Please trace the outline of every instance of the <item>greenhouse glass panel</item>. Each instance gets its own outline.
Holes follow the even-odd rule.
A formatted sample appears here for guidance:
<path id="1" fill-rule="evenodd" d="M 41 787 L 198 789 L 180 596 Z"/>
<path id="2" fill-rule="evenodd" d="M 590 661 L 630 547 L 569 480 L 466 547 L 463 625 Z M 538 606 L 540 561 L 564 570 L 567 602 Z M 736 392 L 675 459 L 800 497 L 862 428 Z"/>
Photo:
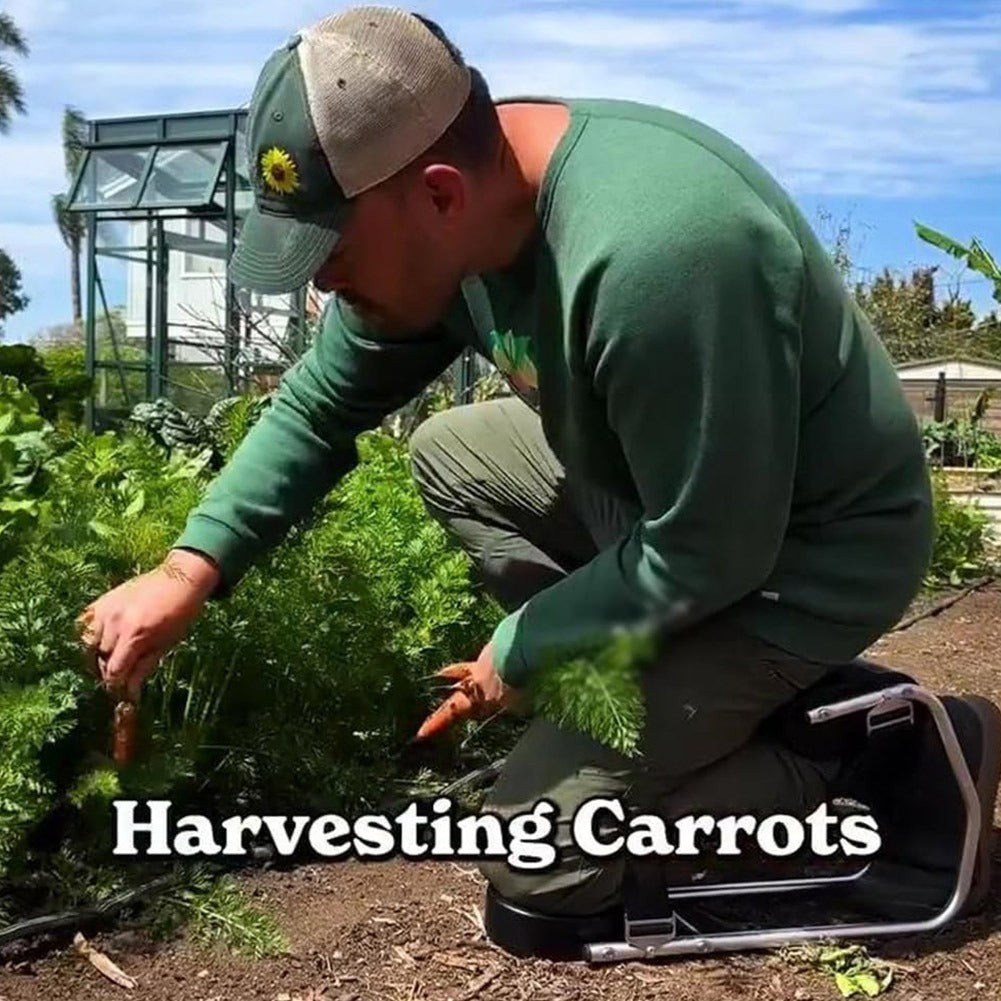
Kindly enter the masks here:
<path id="1" fill-rule="evenodd" d="M 102 145 L 115 143 L 132 142 L 139 140 L 156 140 L 159 136 L 159 122 L 155 119 L 126 120 L 105 122 L 98 123 L 96 127 L 96 140 Z"/>
<path id="2" fill-rule="evenodd" d="M 161 146 L 157 150 L 150 175 L 139 206 L 144 207 L 181 206 L 197 206 L 210 204 L 220 175 L 227 146 L 225 142 L 187 146 Z"/>
<path id="3" fill-rule="evenodd" d="M 205 115 L 185 116 L 174 119 L 165 119 L 165 133 L 167 138 L 195 140 L 216 139 L 220 136 L 226 136 L 230 131 L 230 114 L 219 114 L 217 115 Z"/>
<path id="4" fill-rule="evenodd" d="M 128 208 L 134 204 L 141 183 L 152 155 L 152 148 L 131 149 L 121 148 L 95 150 L 88 152 L 70 207 L 73 210 Z"/>

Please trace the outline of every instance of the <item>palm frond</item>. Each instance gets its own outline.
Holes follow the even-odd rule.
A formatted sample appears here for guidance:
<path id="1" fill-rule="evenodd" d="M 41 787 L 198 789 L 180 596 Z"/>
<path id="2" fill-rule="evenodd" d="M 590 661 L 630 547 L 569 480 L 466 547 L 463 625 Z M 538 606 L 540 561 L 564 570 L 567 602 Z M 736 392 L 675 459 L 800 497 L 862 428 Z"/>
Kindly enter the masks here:
<path id="1" fill-rule="evenodd" d="M 0 49 L 9 49 L 18 55 L 25 56 L 29 55 L 29 49 L 23 32 L 19 29 L 11 15 L 5 12 L 0 12 Z"/>
<path id="2" fill-rule="evenodd" d="M 72 106 L 65 106 L 61 126 L 61 136 L 67 177 L 71 184 L 76 176 L 83 158 L 88 137 L 88 130 L 86 118 L 80 110 Z"/>
<path id="3" fill-rule="evenodd" d="M 26 111 L 23 88 L 11 69 L 7 64 L 0 62 L 0 132 L 8 132 L 13 118 L 13 111 L 24 115 Z"/>

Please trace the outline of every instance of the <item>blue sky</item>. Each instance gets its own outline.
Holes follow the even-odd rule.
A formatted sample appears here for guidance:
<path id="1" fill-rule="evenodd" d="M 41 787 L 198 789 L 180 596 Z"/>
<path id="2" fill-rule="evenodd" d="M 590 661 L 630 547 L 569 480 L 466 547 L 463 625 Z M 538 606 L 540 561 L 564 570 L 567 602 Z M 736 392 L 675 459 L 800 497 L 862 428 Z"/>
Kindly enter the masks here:
<path id="1" fill-rule="evenodd" d="M 811 219 L 822 209 L 853 226 L 852 251 L 861 272 L 937 263 L 982 312 L 991 307 L 989 285 L 916 239 L 912 229 L 915 218 L 964 240 L 975 234 L 1001 252 L 1001 0 L 656 0 L 615 4 L 576 0 L 522 0 L 503 4 L 478 0 L 429 0 L 416 9 L 438 20 L 501 95 L 609 96 L 652 102 L 690 114 L 728 134 L 761 160 L 791 190 Z M 6 0 L 4 6 L 26 33 L 31 56 L 13 61 L 25 87 L 28 111 L 0 141 L 5 183 L 0 186 L 0 244 L 20 265 L 31 306 L 7 322 L 6 341 L 26 340 L 41 328 L 67 321 L 70 311 L 67 255 L 51 220 L 50 196 L 65 187 L 59 138 L 59 114 L 68 102 L 94 117 L 238 107 L 247 101 L 262 62 L 292 31 L 339 8 L 328 0 L 99 0 Z"/>

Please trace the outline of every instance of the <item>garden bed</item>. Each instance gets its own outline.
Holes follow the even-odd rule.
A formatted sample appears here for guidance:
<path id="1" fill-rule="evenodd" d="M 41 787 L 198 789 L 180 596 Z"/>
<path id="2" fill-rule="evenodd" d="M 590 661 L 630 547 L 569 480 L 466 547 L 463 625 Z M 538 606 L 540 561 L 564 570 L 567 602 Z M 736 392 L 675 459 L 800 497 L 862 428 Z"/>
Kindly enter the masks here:
<path id="1" fill-rule="evenodd" d="M 1001 489 L 1001 469 L 990 467 L 939 467 L 944 475 L 949 490 L 954 493 L 991 492 Z"/>
<path id="2" fill-rule="evenodd" d="M 397 862 L 312 864 L 289 872 L 253 872 L 239 878 L 249 895 L 276 917 L 290 944 L 284 955 L 260 960 L 240 959 L 182 938 L 159 944 L 140 931 L 120 930 L 95 937 L 95 943 L 139 983 L 134 995 L 146 1001 L 294 1001 L 464 1001 L 518 998 L 527 1001 L 670 998 L 674 1001 L 731 1001 L 773 998 L 820 1001 L 842 997 L 829 973 L 806 966 L 797 954 L 760 954 L 595 968 L 514 960 L 484 942 L 476 909 L 482 905 L 483 884 L 477 872 L 466 864 Z M 997 650 L 1001 648 L 1001 586 L 988 584 L 940 613 L 887 636 L 868 651 L 875 660 L 909 672 L 938 692 L 975 692 L 1001 701 L 1001 675 L 997 668 Z M 1001 996 L 1001 897 L 995 893 L 986 912 L 932 938 L 867 943 L 874 960 L 893 963 L 894 977 L 886 996 L 904 1001 L 963 1001 Z M 45 951 L 7 953 L 7 966 L 0 971 L 0 995 L 8 1001 L 100 1001 L 129 995 L 103 979 L 63 941 L 50 941 Z"/>
<path id="3" fill-rule="evenodd" d="M 140 754 L 121 771 L 107 757 L 111 703 L 83 667 L 74 621 L 85 605 L 107 589 L 157 564 L 213 476 L 264 409 L 248 399 L 218 413 L 218 421 L 169 423 L 173 438 L 150 411 L 145 433 L 94 435 L 71 429 L 56 436 L 17 385 L 0 385 L 0 472 L 6 485 L 0 512 L 0 711 L 8 725 L 0 733 L 0 925 L 109 900 L 153 875 L 154 865 L 124 868 L 110 854 L 112 799 L 126 797 L 171 799 L 177 812 L 217 813 L 367 813 L 439 785 L 504 753 L 519 729 L 515 720 L 457 729 L 431 746 L 408 746 L 419 722 L 438 699 L 425 680 L 431 671 L 476 654 L 502 613 L 474 584 L 468 562 L 426 513 L 410 479 L 405 441 L 378 432 L 359 442 L 361 463 L 274 552 L 266 555 L 227 601 L 214 603 L 143 688 Z M 483 946 L 469 920 L 483 889 L 474 874 L 448 865 L 383 864 L 306 867 L 287 874 L 247 872 L 234 884 L 243 894 L 211 881 L 174 887 L 166 911 L 142 912 L 144 931 L 98 935 L 97 942 L 139 978 L 145 998 L 183 996 L 198 1001 L 304 994 L 322 961 L 328 998 L 405 997 L 502 996 L 512 963 Z M 102 980 L 70 950 L 64 937 L 16 942 L 6 949 L 8 981 L 0 978 L 0 999 L 120 996 L 120 989 Z M 985 572 L 984 516 L 958 504 L 940 481 L 936 496 L 938 539 L 928 582 L 962 589 Z M 684 964 L 664 982 L 678 998 L 741 990 L 745 974 L 755 991 L 787 983 L 788 971 L 737 959 L 708 966 Z M 582 975 L 534 966 L 525 997 L 588 996 L 612 989 L 628 997 L 652 988 L 647 971 Z M 593 687 L 577 681 L 597 666 L 575 662 L 549 697 L 562 718 L 588 717 L 593 706 L 570 705 Z M 631 728 L 619 666 L 625 651 L 613 649 L 600 689 L 623 697 L 608 715 L 625 739 Z M 282 933 L 294 952 L 254 962 L 206 952 L 199 935 L 269 953 Z M 189 936 L 165 947 L 163 922 Z M 460 958 L 458 963 L 434 960 L 435 949 Z M 919 634 L 930 627 L 918 624 L 895 635 Z M 378 971 L 352 970 L 370 959 Z M 923 622 L 948 621 L 951 610 Z M 337 952 L 353 972 L 335 965 Z"/>

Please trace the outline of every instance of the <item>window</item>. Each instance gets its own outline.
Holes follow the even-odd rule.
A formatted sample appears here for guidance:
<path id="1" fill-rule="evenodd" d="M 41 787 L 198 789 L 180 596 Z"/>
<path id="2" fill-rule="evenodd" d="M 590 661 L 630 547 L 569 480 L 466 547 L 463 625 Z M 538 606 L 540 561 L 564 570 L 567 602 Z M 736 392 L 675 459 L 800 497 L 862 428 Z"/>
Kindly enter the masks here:
<path id="1" fill-rule="evenodd" d="M 89 152 L 70 206 L 73 209 L 99 209 L 126 208 L 132 206 L 139 193 L 139 187 L 146 173 L 152 153 L 150 148 L 140 149 L 120 149 L 96 150 Z"/>
<path id="2" fill-rule="evenodd" d="M 188 218 L 185 221 L 185 235 L 205 244 L 206 254 L 190 251 L 184 252 L 183 274 L 188 275 L 225 275 L 225 232 L 219 225 L 207 220 Z"/>
<path id="3" fill-rule="evenodd" d="M 87 152 L 78 182 L 72 194 L 70 208 L 75 209 L 116 209 L 203 206 L 212 203 L 219 181 L 228 144 L 224 140 L 212 143 L 95 149 Z"/>

